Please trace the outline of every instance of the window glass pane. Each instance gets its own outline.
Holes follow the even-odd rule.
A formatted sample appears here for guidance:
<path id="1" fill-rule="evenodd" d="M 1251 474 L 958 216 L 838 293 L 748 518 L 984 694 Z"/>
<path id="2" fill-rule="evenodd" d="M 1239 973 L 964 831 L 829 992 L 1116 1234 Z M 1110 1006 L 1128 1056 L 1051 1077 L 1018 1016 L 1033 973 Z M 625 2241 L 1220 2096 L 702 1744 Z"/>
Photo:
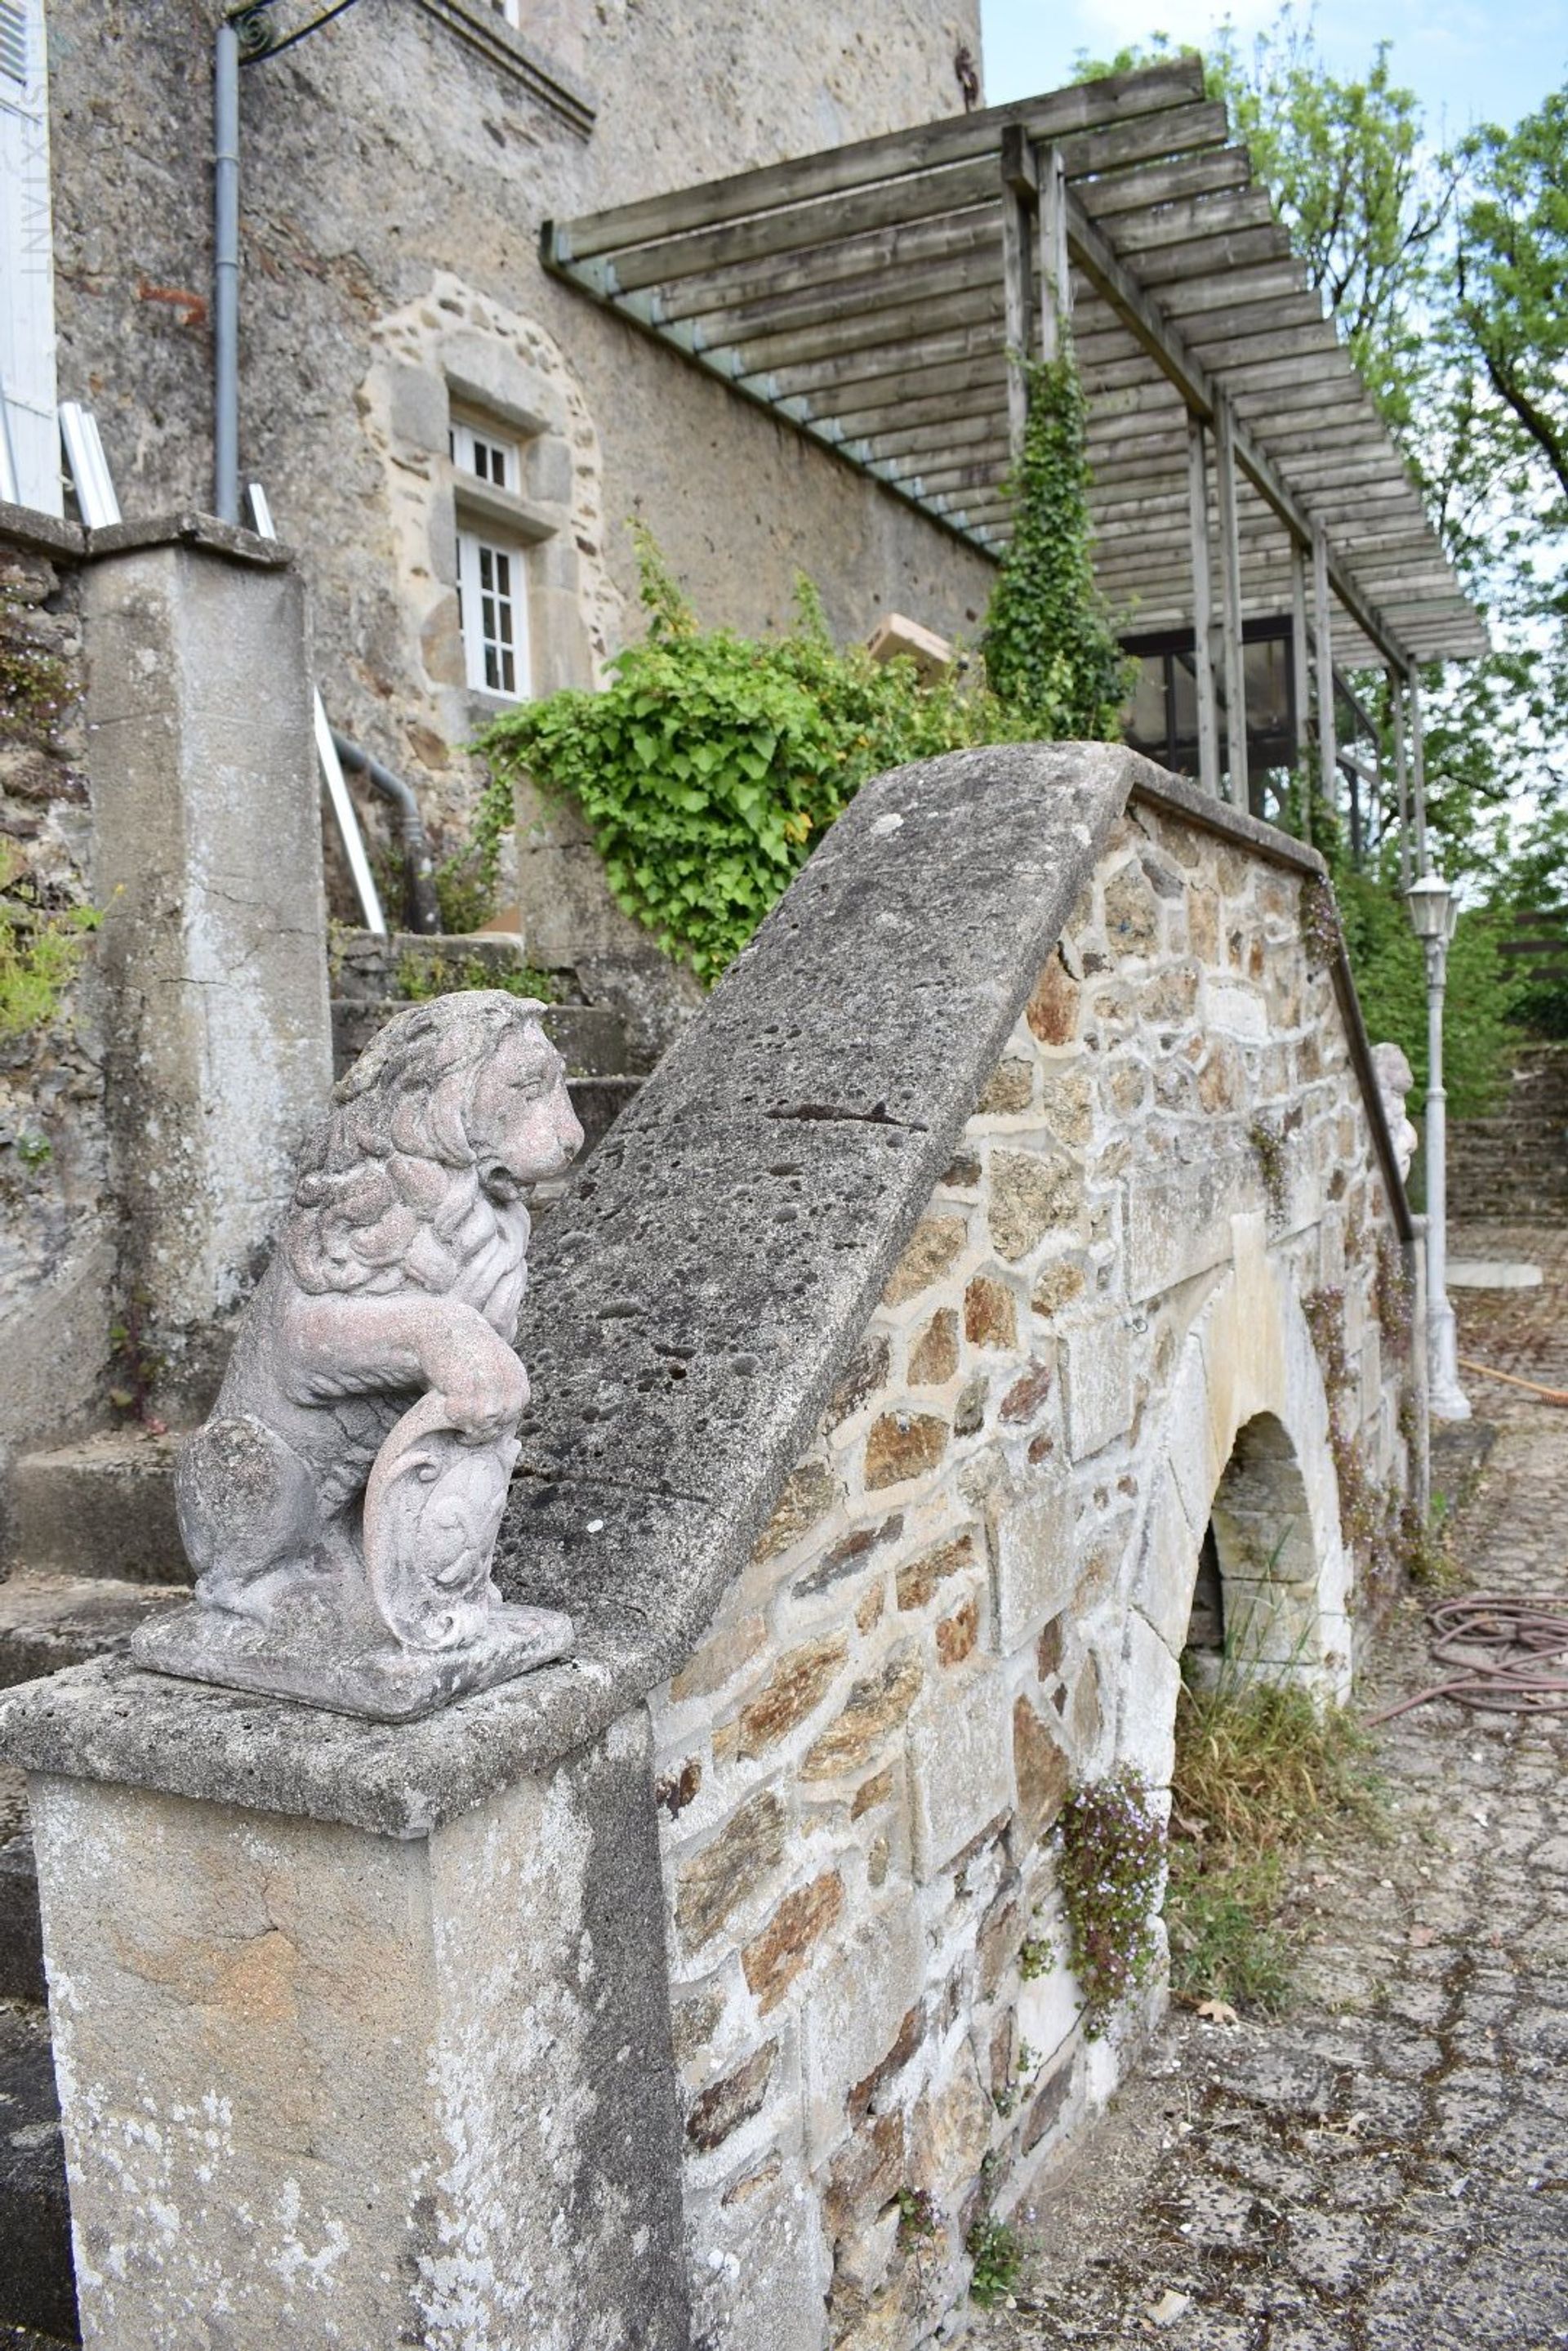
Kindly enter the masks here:
<path id="1" fill-rule="evenodd" d="M 1174 691 L 1174 727 L 1177 740 L 1195 742 L 1198 735 L 1198 703 L 1193 655 L 1182 652 L 1170 657 Z"/>
<path id="2" fill-rule="evenodd" d="M 1289 727 L 1290 709 L 1288 677 L 1289 646 L 1285 639 L 1273 639 L 1243 646 L 1243 664 L 1249 732 L 1265 733 L 1284 732 Z"/>
<path id="3" fill-rule="evenodd" d="M 1167 737 L 1166 664 L 1164 655 L 1153 654 L 1141 657 L 1130 703 L 1126 712 L 1125 731 L 1137 742 L 1164 746 Z"/>

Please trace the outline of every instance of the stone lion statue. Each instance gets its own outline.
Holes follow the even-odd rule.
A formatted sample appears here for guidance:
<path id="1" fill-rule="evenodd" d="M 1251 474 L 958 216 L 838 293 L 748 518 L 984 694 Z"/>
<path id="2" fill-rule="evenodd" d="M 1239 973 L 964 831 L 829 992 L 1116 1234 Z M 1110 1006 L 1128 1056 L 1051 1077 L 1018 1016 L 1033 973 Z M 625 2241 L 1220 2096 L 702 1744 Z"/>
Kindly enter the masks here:
<path id="1" fill-rule="evenodd" d="M 393 1017 L 336 1090 L 333 1109 L 310 1139 L 275 1253 L 244 1314 L 213 1414 L 181 1453 L 174 1483 L 181 1534 L 197 1577 L 195 1608 L 144 1627 L 135 1647 L 140 1662 L 369 1711 L 402 1712 L 502 1676 L 495 1646 L 538 1646 L 545 1612 L 503 1608 L 488 1573 L 529 1385 L 514 1347 L 530 1228 L 524 1187 L 563 1171 L 583 1144 L 558 1056 L 538 1023 L 543 1006 L 500 992 L 469 991 L 421 1003 Z M 553 1617 L 544 1632 L 558 1655 L 566 1621 Z"/>

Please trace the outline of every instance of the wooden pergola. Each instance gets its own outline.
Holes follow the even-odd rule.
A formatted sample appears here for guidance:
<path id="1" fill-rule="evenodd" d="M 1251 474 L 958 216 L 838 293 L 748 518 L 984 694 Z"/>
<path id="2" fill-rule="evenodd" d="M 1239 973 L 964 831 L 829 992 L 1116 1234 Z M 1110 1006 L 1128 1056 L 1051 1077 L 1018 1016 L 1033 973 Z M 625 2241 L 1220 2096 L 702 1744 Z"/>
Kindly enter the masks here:
<path id="1" fill-rule="evenodd" d="M 1096 576 L 1123 632 L 1190 631 L 1204 788 L 1245 799 L 1247 729 L 1241 632 L 1249 619 L 1290 617 L 1300 757 L 1306 751 L 1304 681 L 1314 676 L 1316 741 L 1325 790 L 1336 784 L 1333 668 L 1384 664 L 1393 680 L 1400 810 L 1406 801 L 1407 697 L 1419 860 L 1424 858 L 1417 665 L 1483 653 L 1486 632 L 1444 556 L 1414 484 L 1219 103 L 1204 99 L 1200 60 L 1184 58 L 545 226 L 545 266 L 989 554 L 1004 548 L 1012 517 L 1008 479 L 1023 433 L 1025 354 L 1053 355 L 1068 319 L 1087 406 Z"/>

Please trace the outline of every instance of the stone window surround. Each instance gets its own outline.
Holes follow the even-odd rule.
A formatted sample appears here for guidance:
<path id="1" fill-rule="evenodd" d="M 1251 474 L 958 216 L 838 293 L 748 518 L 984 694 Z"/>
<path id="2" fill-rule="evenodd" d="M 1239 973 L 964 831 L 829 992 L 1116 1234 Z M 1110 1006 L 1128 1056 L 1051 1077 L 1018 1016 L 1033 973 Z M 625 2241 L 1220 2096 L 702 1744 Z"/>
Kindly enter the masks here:
<path id="1" fill-rule="evenodd" d="M 556 61 L 542 54 L 486 0 L 414 0 L 417 5 L 521 86 L 582 139 L 590 137 L 597 119 L 597 99 Z"/>
<path id="2" fill-rule="evenodd" d="M 507 440 L 514 450 L 523 487 L 515 492 L 479 476 L 449 456 L 444 463 L 452 496 L 453 550 L 458 534 L 481 534 L 515 557 L 521 581 L 517 600 L 524 633 L 524 664 L 528 684 L 523 697 L 491 692 L 469 683 L 469 695 L 478 716 L 514 708 L 517 700 L 550 691 L 571 655 L 549 641 L 549 624 L 535 586 L 551 543 L 570 543 L 570 515 L 564 500 L 536 494 L 556 486 L 555 447 L 562 444 L 561 420 L 545 400 L 533 404 L 491 381 L 480 382 L 452 369 L 442 369 L 449 418 Z M 455 555 L 433 564 L 439 578 L 452 569 L 455 585 Z M 441 532 L 445 523 L 438 502 L 434 528 Z"/>

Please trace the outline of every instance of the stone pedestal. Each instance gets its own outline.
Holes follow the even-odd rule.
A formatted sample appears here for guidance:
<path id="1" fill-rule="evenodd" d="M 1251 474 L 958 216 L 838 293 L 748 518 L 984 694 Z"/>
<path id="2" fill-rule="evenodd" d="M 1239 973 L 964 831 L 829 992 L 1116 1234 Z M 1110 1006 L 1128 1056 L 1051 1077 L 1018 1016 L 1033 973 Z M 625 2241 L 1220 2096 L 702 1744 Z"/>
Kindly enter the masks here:
<path id="1" fill-rule="evenodd" d="M 226 2351 L 409 2344 L 446 2351 L 683 2351 L 688 2336 L 663 1927 L 645 1717 L 632 1715 L 554 1770 L 518 1776 L 478 1802 L 466 1761 L 440 1792 L 442 1737 L 465 1708 L 407 1732 L 328 1720 L 315 1773 L 317 1813 L 334 1810 L 319 1765 L 338 1780 L 338 1819 L 268 1808 L 281 1790 L 268 1757 L 325 1719 L 305 1709 L 88 1668 L 10 1701 L 0 1743 L 34 1762 L 50 1743 L 40 1708 L 54 1704 L 77 1769 L 33 1772 L 31 1787 L 84 2344 L 135 2351 L 222 2341 Z M 192 1784 L 193 1751 L 214 1785 L 211 1800 L 128 1782 L 157 1774 Z M 235 1802 L 247 1753 L 259 1802 Z"/>
<path id="2" fill-rule="evenodd" d="M 158 1399 L 174 1415 L 208 1400 L 212 1322 L 244 1296 L 291 1192 L 300 1142 L 326 1106 L 332 1077 L 320 818 L 301 582 L 282 550 L 244 533 L 185 518 L 104 533 L 83 578 L 90 767 L 94 783 L 94 896 L 104 912 L 99 955 L 108 1006 L 108 1081 L 117 1196 L 123 1202 L 122 1277 L 146 1360 L 163 1359 L 171 1392 Z"/>

